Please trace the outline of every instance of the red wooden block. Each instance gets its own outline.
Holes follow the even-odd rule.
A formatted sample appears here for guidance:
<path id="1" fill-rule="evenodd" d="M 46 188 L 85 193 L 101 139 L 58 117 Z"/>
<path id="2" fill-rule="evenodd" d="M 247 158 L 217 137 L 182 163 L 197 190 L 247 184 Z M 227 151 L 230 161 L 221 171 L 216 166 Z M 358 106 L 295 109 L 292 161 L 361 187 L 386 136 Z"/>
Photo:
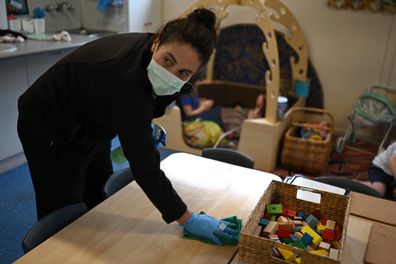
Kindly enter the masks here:
<path id="1" fill-rule="evenodd" d="M 284 207 L 282 209 L 282 214 L 280 215 L 287 217 L 288 216 L 287 213 L 288 209 Z"/>
<path id="2" fill-rule="evenodd" d="M 326 240 L 332 240 L 334 239 L 334 235 L 335 235 L 333 230 L 325 230 L 323 231 L 322 232 L 322 238 Z"/>
<path id="3" fill-rule="evenodd" d="M 321 219 L 321 215 L 322 216 L 320 211 L 318 210 L 316 210 L 311 213 L 311 214 L 317 218 L 317 219 Z"/>
<path id="4" fill-rule="evenodd" d="M 281 228 L 279 228 L 277 232 L 278 237 L 281 238 L 289 238 L 290 236 L 290 232 L 291 234 L 290 230 Z"/>
<path id="5" fill-rule="evenodd" d="M 287 211 L 287 215 L 292 218 L 294 218 L 296 216 L 297 212 L 294 210 L 290 209 L 286 209 Z"/>
<path id="6" fill-rule="evenodd" d="M 321 218 L 320 221 L 322 225 L 326 225 L 327 221 L 327 218 Z"/>

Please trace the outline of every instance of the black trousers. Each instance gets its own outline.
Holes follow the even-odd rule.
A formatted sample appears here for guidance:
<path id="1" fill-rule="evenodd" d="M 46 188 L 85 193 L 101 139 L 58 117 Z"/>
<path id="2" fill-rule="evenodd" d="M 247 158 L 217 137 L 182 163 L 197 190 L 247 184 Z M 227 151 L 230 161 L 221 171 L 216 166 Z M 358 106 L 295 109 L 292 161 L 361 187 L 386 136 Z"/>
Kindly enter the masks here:
<path id="1" fill-rule="evenodd" d="M 111 146 L 111 142 L 102 142 L 95 144 L 89 144 L 78 142 L 74 142 L 57 137 L 53 131 L 44 124 L 35 123 L 35 125 L 23 121 L 20 117 L 18 120 L 18 134 L 21 141 L 28 164 L 35 192 L 36 198 L 37 217 L 39 219 L 58 208 L 78 202 L 84 202 L 88 208 L 92 208 L 102 201 L 102 190 L 106 181 L 113 172 L 110 156 Z"/>

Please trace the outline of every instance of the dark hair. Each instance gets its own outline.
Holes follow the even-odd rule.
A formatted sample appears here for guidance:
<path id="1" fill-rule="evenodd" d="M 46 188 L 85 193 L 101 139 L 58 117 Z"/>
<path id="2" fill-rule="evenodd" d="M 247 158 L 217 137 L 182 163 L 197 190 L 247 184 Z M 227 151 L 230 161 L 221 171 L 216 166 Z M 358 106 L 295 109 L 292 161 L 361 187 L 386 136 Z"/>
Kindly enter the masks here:
<path id="1" fill-rule="evenodd" d="M 158 39 L 159 41 L 159 45 L 172 41 L 178 41 L 190 44 L 194 48 L 197 50 L 203 63 L 208 61 L 215 46 L 216 38 L 215 24 L 216 22 L 216 15 L 210 10 L 203 8 L 197 8 L 185 18 L 180 18 L 170 21 L 160 30 Z"/>

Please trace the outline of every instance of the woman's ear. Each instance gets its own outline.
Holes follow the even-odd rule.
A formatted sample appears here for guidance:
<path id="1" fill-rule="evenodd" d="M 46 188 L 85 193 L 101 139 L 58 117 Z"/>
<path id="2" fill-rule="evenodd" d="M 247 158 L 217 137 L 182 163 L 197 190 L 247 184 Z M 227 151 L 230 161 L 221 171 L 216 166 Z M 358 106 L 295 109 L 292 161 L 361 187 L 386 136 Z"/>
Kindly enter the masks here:
<path id="1" fill-rule="evenodd" d="M 152 53 L 155 53 L 153 52 L 157 49 L 159 42 L 159 37 L 156 37 L 153 41 L 151 48 Z"/>

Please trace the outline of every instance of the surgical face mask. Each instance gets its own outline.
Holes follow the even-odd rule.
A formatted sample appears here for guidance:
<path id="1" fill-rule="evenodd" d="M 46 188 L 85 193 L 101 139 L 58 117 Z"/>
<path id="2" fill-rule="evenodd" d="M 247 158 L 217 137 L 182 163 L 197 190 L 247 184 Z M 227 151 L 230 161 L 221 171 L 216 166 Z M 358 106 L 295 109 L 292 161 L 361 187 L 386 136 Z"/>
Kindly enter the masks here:
<path id="1" fill-rule="evenodd" d="M 154 90 L 155 94 L 159 96 L 170 95 L 180 91 L 183 86 L 187 81 L 182 80 L 168 71 L 160 65 L 153 59 L 152 59 L 147 68 L 148 76 Z"/>

